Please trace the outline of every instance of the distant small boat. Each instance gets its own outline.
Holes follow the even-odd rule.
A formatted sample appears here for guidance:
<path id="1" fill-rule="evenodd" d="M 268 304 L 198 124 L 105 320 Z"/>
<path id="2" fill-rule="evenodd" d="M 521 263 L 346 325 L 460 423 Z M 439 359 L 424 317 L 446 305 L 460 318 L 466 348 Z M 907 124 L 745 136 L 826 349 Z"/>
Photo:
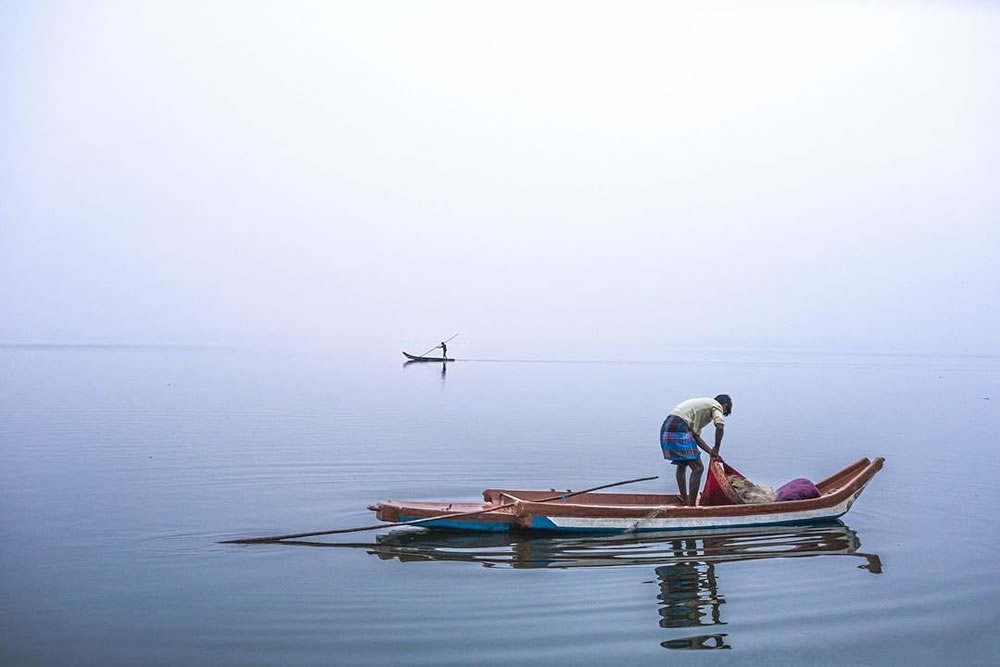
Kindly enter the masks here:
<path id="1" fill-rule="evenodd" d="M 847 512 L 872 478 L 883 466 L 884 458 L 864 458 L 816 484 L 821 495 L 811 499 L 755 504 L 737 504 L 687 507 L 680 504 L 680 498 L 675 494 L 586 493 L 552 501 L 552 491 L 488 489 L 483 492 L 484 502 L 384 501 L 370 507 L 382 522 L 403 522 L 434 518 L 420 525 L 429 528 L 481 531 L 513 531 L 624 532 L 732 528 L 803 524 L 835 520 Z M 716 459 L 710 466 L 710 476 L 724 477 L 723 464 Z"/>
<path id="2" fill-rule="evenodd" d="M 408 360 L 416 362 L 436 362 L 455 361 L 454 358 L 439 357 L 419 356 L 409 354 L 404 351 L 403 354 Z"/>

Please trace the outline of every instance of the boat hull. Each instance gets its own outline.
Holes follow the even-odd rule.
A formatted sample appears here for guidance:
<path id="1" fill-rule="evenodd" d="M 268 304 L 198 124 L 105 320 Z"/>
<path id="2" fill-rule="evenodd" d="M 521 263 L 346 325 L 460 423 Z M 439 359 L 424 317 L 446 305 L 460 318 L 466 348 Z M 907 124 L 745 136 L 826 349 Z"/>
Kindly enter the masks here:
<path id="1" fill-rule="evenodd" d="M 843 503 L 833 508 L 809 511 L 773 513 L 769 514 L 757 513 L 733 516 L 674 517 L 666 516 L 661 518 L 589 517 L 568 517 L 551 514 L 531 515 L 526 527 L 531 530 L 544 531 L 589 532 L 644 532 L 742 528 L 809 524 L 837 520 L 850 509 L 850 504 Z"/>
<path id="2" fill-rule="evenodd" d="M 456 360 L 454 358 L 440 357 L 432 357 L 412 355 L 404 351 L 403 354 L 409 361 L 418 362 L 452 362 Z"/>
<path id="3" fill-rule="evenodd" d="M 540 498 L 551 497 L 552 492 L 517 490 L 489 489 L 483 492 L 484 503 L 452 503 L 421 501 L 383 501 L 373 507 L 379 520 L 395 523 L 432 519 L 418 525 L 429 528 L 474 531 L 518 531 L 592 533 L 649 532 L 743 528 L 807 524 L 833 521 L 846 514 L 874 476 L 882 467 L 885 459 L 861 460 L 817 484 L 822 494 L 817 498 L 773 503 L 690 507 L 680 505 L 677 495 L 653 494 L 590 493 L 550 502 L 540 502 Z"/>

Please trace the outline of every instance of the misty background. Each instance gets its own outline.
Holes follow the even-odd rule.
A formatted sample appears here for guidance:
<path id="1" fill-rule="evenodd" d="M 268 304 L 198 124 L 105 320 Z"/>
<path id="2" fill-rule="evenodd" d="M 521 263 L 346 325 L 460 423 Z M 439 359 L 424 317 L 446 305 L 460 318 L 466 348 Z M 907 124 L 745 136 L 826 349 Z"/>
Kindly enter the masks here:
<path id="1" fill-rule="evenodd" d="M 3 2 L 0 13 L 0 344 L 153 344 L 282 341 L 368 342 L 415 353 L 458 331 L 456 355 L 523 349 L 525 358 L 567 350 L 609 358 L 644 358 L 661 346 L 804 346 L 992 355 L 1000 342 L 996 315 L 1000 148 L 1000 5 L 983 2 L 710 3 L 680 2 L 295 2 Z"/>

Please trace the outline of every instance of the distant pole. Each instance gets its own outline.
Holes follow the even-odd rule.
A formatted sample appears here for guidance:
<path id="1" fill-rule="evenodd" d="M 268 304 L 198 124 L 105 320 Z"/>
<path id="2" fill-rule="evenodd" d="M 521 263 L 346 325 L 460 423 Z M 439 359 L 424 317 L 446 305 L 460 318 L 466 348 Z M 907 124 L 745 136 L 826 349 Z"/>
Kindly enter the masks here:
<path id="1" fill-rule="evenodd" d="M 431 352 L 441 346 L 439 345 L 441 344 L 437 345 L 436 345 L 426 352 L 418 356 L 425 356 Z M 441 343 L 446 343 L 450 341 L 459 335 L 457 332 L 456 334 L 445 340 Z"/>

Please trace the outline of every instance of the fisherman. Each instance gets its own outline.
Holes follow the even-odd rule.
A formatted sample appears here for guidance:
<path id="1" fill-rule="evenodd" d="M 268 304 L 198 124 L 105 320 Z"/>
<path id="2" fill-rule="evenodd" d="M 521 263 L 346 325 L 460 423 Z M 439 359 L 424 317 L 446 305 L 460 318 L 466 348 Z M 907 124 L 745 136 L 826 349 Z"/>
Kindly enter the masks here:
<path id="1" fill-rule="evenodd" d="M 724 433 L 724 417 L 730 415 L 732 410 L 732 401 L 729 395 L 720 394 L 712 398 L 694 398 L 683 401 L 673 408 L 661 427 L 660 440 L 663 457 L 676 466 L 676 478 L 682 505 L 694 506 L 697 502 L 697 494 L 704 468 L 698 448 L 709 454 L 713 458 L 718 456 Z M 715 447 L 710 449 L 701 436 L 701 430 L 711 422 L 715 426 Z M 689 481 L 686 474 L 688 467 L 691 472 Z"/>
<path id="2" fill-rule="evenodd" d="M 447 359 L 447 349 L 446 342 L 442 341 L 439 346 L 442 350 L 442 356 Z"/>

